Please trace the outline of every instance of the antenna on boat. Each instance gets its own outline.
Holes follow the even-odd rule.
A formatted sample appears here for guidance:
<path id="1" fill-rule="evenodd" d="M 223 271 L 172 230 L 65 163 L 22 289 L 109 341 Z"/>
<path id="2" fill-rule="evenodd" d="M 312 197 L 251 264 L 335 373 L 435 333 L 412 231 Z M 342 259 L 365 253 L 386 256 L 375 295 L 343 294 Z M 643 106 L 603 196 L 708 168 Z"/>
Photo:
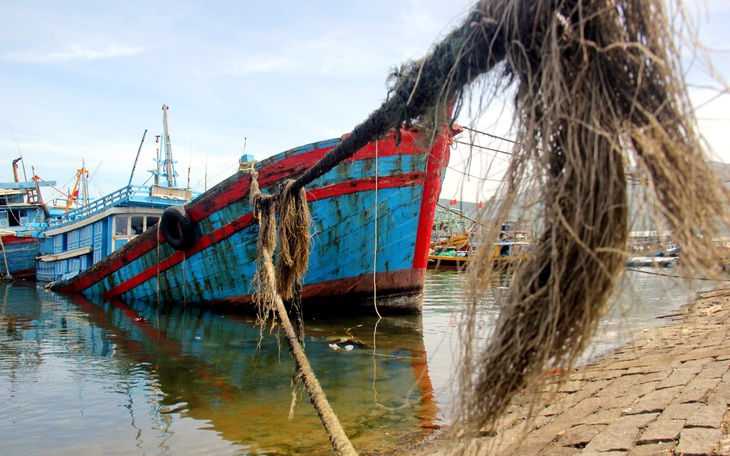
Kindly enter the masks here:
<path id="1" fill-rule="evenodd" d="M 25 160 L 24 162 L 22 151 L 19 145 L 12 129 L 7 119 L 3 118 L 5 122 L 19 152 L 20 158 L 23 164 L 23 168 L 24 180 L 27 181 L 27 177 L 25 165 Z M 20 181 L 16 179 L 16 182 Z M 15 163 L 18 161 L 14 162 Z"/>
<path id="2" fill-rule="evenodd" d="M 131 186 L 132 181 L 140 153 L 148 130 L 146 129 L 145 128 L 138 150 L 133 166 L 130 176 L 128 186 Z"/>
<path id="3" fill-rule="evenodd" d="M 156 135 L 156 157 L 155 162 L 156 160 L 157 167 L 156 171 L 150 171 L 153 173 L 154 177 L 154 184 L 155 186 L 159 185 L 159 176 L 161 172 L 161 166 L 160 149 L 159 145 L 161 136 L 160 135 Z"/>

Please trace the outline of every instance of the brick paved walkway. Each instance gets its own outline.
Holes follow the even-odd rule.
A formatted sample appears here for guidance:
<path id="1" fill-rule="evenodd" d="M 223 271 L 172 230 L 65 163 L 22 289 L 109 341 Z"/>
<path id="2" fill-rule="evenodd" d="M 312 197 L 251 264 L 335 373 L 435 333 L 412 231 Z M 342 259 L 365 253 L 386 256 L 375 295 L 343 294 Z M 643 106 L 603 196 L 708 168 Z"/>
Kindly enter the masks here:
<path id="1" fill-rule="evenodd" d="M 548 402 L 540 402 L 532 420 L 526 422 L 528 398 L 512 406 L 498 424 L 496 435 L 469 441 L 480 448 L 477 454 L 512 454 L 569 455 L 574 454 L 681 455 L 730 454 L 730 415 L 727 408 L 730 403 L 730 288 L 702 294 L 669 325 L 645 331 L 629 345 L 602 359 L 571 374 L 570 379 Z M 429 445 L 423 445 L 397 454 L 447 455 L 458 451 L 455 442 L 442 438 Z M 530 431 L 525 435 L 525 422 Z"/>

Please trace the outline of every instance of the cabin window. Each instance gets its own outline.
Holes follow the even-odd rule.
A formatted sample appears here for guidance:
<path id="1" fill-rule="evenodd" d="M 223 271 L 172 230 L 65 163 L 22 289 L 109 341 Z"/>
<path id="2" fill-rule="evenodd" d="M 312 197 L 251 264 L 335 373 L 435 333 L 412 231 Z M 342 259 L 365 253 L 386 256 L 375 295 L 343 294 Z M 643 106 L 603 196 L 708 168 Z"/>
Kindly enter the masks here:
<path id="1" fill-rule="evenodd" d="M 159 219 L 159 217 L 157 216 L 148 216 L 147 219 L 147 223 L 146 227 L 149 228 L 156 225 L 158 223 Z"/>
<path id="2" fill-rule="evenodd" d="M 116 216 L 114 223 L 115 223 L 114 228 L 114 234 L 118 236 L 124 236 L 128 235 L 128 216 Z"/>
<path id="3" fill-rule="evenodd" d="M 134 235 L 138 235 L 143 233 L 144 229 L 144 216 L 132 216 L 131 219 L 131 234 Z"/>

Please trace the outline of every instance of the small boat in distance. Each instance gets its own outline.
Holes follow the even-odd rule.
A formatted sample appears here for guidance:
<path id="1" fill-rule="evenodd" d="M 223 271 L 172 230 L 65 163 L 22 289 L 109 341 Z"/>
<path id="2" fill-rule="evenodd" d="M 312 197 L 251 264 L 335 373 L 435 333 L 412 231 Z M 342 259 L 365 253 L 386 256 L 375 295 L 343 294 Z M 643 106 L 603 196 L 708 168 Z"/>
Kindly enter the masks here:
<path id="1" fill-rule="evenodd" d="M 331 314 L 374 313 L 373 300 L 377 299 L 379 313 L 417 313 L 421 311 L 421 301 L 434 216 L 453 135 L 461 131 L 459 127 L 441 130 L 430 147 L 424 147 L 431 133 L 413 127 L 400 130 L 398 145 L 393 134 L 368 144 L 350 157 L 306 186 L 308 204 L 312 219 L 309 268 L 302 281 L 301 295 L 308 313 L 325 312 Z M 165 213 L 159 229 L 149 230 L 76 276 L 54 283 L 53 290 L 151 302 L 187 304 L 236 312 L 254 312 L 252 280 L 256 271 L 258 227 L 252 216 L 249 195 L 253 168 L 257 172 L 259 185 L 264 193 L 277 193 L 280 184 L 289 179 L 295 179 L 317 163 L 343 139 L 336 138 L 295 148 L 258 162 L 253 162 L 253 157 L 244 156 L 239 171 L 183 207 L 170 208 Z"/>
<path id="2" fill-rule="evenodd" d="M 629 257 L 627 260 L 626 266 L 631 268 L 642 267 L 653 267 L 660 268 L 662 267 L 667 268 L 675 266 L 679 260 L 681 249 L 680 247 L 675 247 L 650 255 Z"/>
<path id="3" fill-rule="evenodd" d="M 522 240 L 504 240 L 493 243 L 492 262 L 494 269 L 505 269 L 510 266 L 518 264 L 529 256 L 531 242 Z M 474 256 L 474 247 L 466 249 L 458 250 L 451 250 L 447 249 L 431 253 L 428 257 L 428 267 L 431 269 L 450 269 L 460 271 L 465 270 L 470 262 L 476 260 Z"/>
<path id="4" fill-rule="evenodd" d="M 469 234 L 456 236 L 445 241 L 433 242 L 428 257 L 428 268 L 433 269 L 454 269 L 461 272 L 466 269 L 470 262 L 474 261 L 477 247 L 471 242 L 475 234 L 473 229 Z M 502 225 L 497 241 L 492 244 L 491 262 L 495 269 L 505 269 L 511 266 L 518 264 L 527 258 L 530 252 L 532 235 L 530 231 L 514 229 L 515 222 L 509 221 Z"/>
<path id="5" fill-rule="evenodd" d="M 39 251 L 40 240 L 39 234 L 42 227 L 49 215 L 48 208 L 44 203 L 41 194 L 41 187 L 55 185 L 55 181 L 43 181 L 34 176 L 31 182 L 20 182 L 17 170 L 17 164 L 20 158 L 12 161 L 14 181 L 0 183 L 0 264 L 1 278 L 23 280 L 34 280 L 36 275 L 35 258 Z"/>
<path id="6" fill-rule="evenodd" d="M 63 214 L 48 219 L 36 261 L 37 280 L 41 282 L 51 282 L 74 276 L 102 260 L 148 229 L 156 225 L 165 209 L 171 206 L 180 206 L 192 199 L 191 189 L 176 187 L 176 175 L 168 131 L 167 106 L 163 104 L 163 128 L 162 145 L 164 158 L 160 158 L 160 147 L 157 148 L 157 169 L 152 171 L 155 182 L 151 185 L 131 185 L 132 178 L 127 186 L 93 201 L 88 199 L 88 171 L 83 167 L 78 170 L 76 181 Z M 77 207 L 70 209 L 75 200 L 82 202 Z M 144 141 L 143 135 L 140 151 Z"/>

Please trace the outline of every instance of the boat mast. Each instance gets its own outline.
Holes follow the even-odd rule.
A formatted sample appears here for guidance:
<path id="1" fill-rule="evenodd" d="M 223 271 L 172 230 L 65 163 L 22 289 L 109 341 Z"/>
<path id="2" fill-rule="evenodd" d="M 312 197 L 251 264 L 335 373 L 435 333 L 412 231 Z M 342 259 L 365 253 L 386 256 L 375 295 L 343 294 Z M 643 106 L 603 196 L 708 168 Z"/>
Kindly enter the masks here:
<path id="1" fill-rule="evenodd" d="M 174 168 L 174 162 L 172 156 L 171 142 L 169 134 L 168 125 L 167 110 L 170 108 L 164 103 L 162 107 L 163 113 L 163 144 L 165 156 L 164 163 L 165 170 L 163 175 L 167 178 L 167 183 L 169 187 L 176 187 L 176 177 L 177 175 Z"/>
<path id="2" fill-rule="evenodd" d="M 77 169 L 77 174 L 73 189 L 69 192 L 65 209 L 65 212 L 68 212 L 74 203 L 78 203 L 82 206 L 88 203 L 88 171 L 85 167 L 85 162 L 82 160 L 82 168 Z"/>

